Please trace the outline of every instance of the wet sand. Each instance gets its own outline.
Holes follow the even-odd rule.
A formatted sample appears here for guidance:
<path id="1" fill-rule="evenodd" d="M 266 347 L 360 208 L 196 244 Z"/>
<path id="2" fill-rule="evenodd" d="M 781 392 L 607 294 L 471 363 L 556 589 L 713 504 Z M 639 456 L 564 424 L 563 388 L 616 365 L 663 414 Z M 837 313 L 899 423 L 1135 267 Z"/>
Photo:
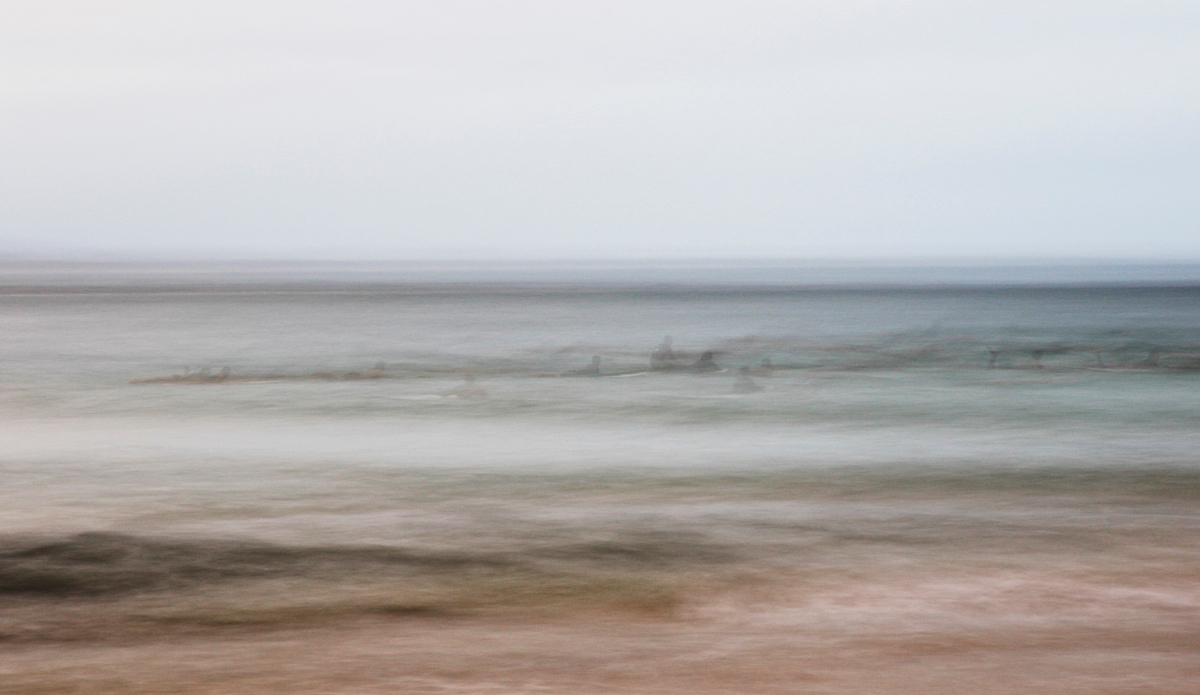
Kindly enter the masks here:
<path id="1" fill-rule="evenodd" d="M 971 629 L 913 630 L 909 624 L 921 611 L 896 619 L 873 617 L 865 605 L 857 622 L 816 627 L 806 620 L 780 622 L 771 612 L 661 620 L 604 619 L 531 621 L 467 618 L 452 620 L 413 617 L 391 620 L 364 620 L 340 626 L 272 631 L 232 630 L 223 634 L 121 643 L 62 643 L 5 647 L 0 664 L 4 693 L 611 693 L 1179 693 L 1193 693 L 1200 678 L 1200 650 L 1195 629 L 1146 629 L 1136 623 L 1103 627 L 1055 624 L 1053 618 L 1037 629 L 977 626 Z"/>
<path id="2" fill-rule="evenodd" d="M 602 485 L 567 476 L 531 516 L 491 514 L 488 528 L 438 537 L 454 551 L 374 546 L 303 546 L 180 535 L 170 537 L 93 533 L 48 539 L 8 538 L 0 565 L 0 693 L 748 693 L 1088 693 L 1191 694 L 1200 686 L 1200 526 L 1194 473 L 1094 471 L 1072 475 L 1037 473 L 884 476 L 798 473 L 802 486 L 783 473 L 727 479 L 634 477 Z M 490 487 L 493 502 L 518 499 L 530 487 Z M 546 510 L 586 507 L 572 526 Z M 637 512 L 652 497 L 656 516 Z"/>

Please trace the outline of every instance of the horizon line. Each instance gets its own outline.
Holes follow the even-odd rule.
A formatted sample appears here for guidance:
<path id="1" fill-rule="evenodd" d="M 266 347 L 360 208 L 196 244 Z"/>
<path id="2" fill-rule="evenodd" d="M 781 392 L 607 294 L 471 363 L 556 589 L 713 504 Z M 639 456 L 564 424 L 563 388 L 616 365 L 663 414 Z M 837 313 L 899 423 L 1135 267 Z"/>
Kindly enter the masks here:
<path id="1" fill-rule="evenodd" d="M 562 265 L 594 266 L 627 264 L 646 267 L 691 265 L 714 266 L 734 265 L 741 266 L 761 265 L 785 268 L 821 267 L 825 268 L 846 267 L 962 268 L 971 267 L 1061 267 L 1184 266 L 1200 265 L 1200 256 L 1189 258 L 1162 256 L 1125 257 L 1091 256 L 974 256 L 964 255 L 864 256 L 670 256 L 602 256 L 585 258 L 574 256 L 545 256 L 485 258 L 472 256 L 450 257 L 397 257 L 365 258 L 308 256 L 284 257 L 241 255 L 234 256 L 174 255 L 46 255 L 0 254 L 0 265 L 114 266 L 183 266 L 256 265 L 279 266 L 328 265 L 337 266 L 435 266 L 458 265 L 481 266 Z"/>

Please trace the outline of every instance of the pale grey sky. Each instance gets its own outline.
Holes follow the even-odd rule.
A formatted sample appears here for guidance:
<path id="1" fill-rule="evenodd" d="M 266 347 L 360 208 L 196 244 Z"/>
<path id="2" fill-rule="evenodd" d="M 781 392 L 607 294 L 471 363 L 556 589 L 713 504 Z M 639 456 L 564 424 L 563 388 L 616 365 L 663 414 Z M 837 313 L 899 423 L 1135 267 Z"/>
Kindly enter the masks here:
<path id="1" fill-rule="evenodd" d="M 575 2 L 450 0 L 434 2 L 207 0 L 202 2 L 9 0 L 0 29 L 0 255 L 385 259 L 466 258 L 794 257 L 799 258 L 1058 257 L 1200 259 L 1200 2 L 895 0 Z"/>

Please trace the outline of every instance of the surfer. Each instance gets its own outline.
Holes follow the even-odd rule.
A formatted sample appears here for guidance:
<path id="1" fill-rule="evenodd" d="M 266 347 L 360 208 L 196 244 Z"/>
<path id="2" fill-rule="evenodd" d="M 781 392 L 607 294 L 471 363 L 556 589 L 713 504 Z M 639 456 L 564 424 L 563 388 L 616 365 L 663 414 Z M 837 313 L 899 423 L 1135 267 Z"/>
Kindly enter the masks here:
<path id="1" fill-rule="evenodd" d="M 672 348 L 673 340 L 672 336 L 667 335 L 651 355 L 651 369 L 673 369 L 677 367 L 676 361 L 677 357 Z"/>
<path id="2" fill-rule="evenodd" d="M 441 393 L 442 397 L 451 397 L 475 399 L 483 399 L 488 397 L 487 389 L 475 383 L 475 374 L 472 372 L 467 372 L 464 377 L 464 383 L 457 387 Z"/>
<path id="3" fill-rule="evenodd" d="M 601 357 L 598 355 L 593 355 L 589 366 L 579 369 L 569 371 L 563 376 L 599 376 L 600 370 Z"/>
<path id="4" fill-rule="evenodd" d="M 696 372 L 702 373 L 718 371 L 721 368 L 715 363 L 713 351 L 704 351 L 698 361 L 692 365 L 692 370 Z"/>
<path id="5" fill-rule="evenodd" d="M 386 364 L 382 361 L 378 361 L 372 368 L 360 373 L 356 372 L 347 373 L 344 377 L 347 380 L 354 380 L 377 379 L 383 378 L 386 374 Z"/>
<path id="6" fill-rule="evenodd" d="M 739 369 L 734 385 L 733 390 L 736 393 L 753 393 L 763 390 L 763 387 L 756 383 L 750 376 L 750 369 L 744 366 Z"/>

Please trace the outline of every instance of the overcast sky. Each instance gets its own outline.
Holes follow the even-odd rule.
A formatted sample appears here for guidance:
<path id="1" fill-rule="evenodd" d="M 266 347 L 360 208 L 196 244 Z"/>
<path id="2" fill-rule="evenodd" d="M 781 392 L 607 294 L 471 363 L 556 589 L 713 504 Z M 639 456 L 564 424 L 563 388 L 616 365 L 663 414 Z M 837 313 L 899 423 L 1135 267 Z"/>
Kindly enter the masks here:
<path id="1" fill-rule="evenodd" d="M 207 0 L 197 2 L 9 0 L 0 29 L 0 256 L 411 259 L 713 257 L 882 258 L 910 257 L 1200 259 L 1200 1 L 900 1 L 397 1 Z"/>

